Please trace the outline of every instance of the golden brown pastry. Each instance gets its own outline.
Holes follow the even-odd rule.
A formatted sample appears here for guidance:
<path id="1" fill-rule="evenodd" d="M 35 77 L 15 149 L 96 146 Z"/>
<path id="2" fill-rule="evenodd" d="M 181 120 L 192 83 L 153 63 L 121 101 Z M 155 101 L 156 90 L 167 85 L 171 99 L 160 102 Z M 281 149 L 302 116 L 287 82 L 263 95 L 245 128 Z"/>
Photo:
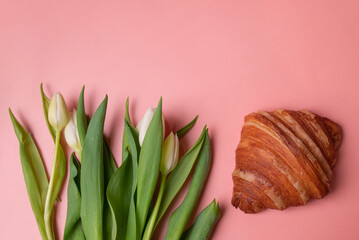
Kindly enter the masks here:
<path id="1" fill-rule="evenodd" d="M 289 111 L 279 109 L 273 112 L 266 112 L 262 111 L 245 116 L 245 122 L 241 134 L 241 139 L 236 150 L 236 166 L 232 175 L 234 184 L 232 202 L 233 206 L 238 207 L 246 213 L 256 213 L 268 208 L 283 210 L 290 206 L 297 206 L 306 204 L 312 198 L 321 199 L 328 193 L 332 177 L 332 169 L 336 160 L 336 152 L 340 146 L 342 138 L 342 131 L 339 125 L 326 118 L 321 117 L 308 111 Z"/>

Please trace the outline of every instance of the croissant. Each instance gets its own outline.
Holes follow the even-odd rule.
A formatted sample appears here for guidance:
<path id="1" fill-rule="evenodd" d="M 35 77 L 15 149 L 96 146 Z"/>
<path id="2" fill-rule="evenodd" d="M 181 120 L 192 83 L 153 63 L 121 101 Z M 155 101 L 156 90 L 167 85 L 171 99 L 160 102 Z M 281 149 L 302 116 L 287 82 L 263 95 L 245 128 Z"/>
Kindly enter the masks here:
<path id="1" fill-rule="evenodd" d="M 266 112 L 262 111 L 245 116 L 245 122 L 241 132 L 241 139 L 236 150 L 236 165 L 232 175 L 234 185 L 233 190 L 232 205 L 247 213 L 257 213 L 267 208 L 283 210 L 290 206 L 297 206 L 304 205 L 311 199 L 320 199 L 328 194 L 332 176 L 332 170 L 336 160 L 336 153 L 342 143 L 342 131 L 340 126 L 332 121 L 305 110 L 299 111 L 291 111 L 278 109 L 273 112 Z"/>

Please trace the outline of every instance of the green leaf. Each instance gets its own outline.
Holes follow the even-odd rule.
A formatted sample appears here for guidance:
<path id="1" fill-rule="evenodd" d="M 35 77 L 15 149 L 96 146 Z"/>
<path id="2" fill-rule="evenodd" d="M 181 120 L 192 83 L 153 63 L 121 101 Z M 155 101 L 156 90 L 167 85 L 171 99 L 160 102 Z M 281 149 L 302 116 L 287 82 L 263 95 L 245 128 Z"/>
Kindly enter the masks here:
<path id="1" fill-rule="evenodd" d="M 166 211 L 173 200 L 183 185 L 189 175 L 194 164 L 202 147 L 205 136 L 206 128 L 205 126 L 201 134 L 194 145 L 192 147 L 179 161 L 177 166 L 169 176 L 166 183 L 164 191 L 163 197 L 157 217 L 156 224 L 157 225 Z"/>
<path id="2" fill-rule="evenodd" d="M 106 200 L 104 202 L 104 239 L 111 239 L 112 233 L 112 229 L 114 224 L 113 222 L 111 210 L 106 195 L 106 190 L 109 182 L 114 173 L 116 172 L 117 168 L 114 158 L 110 149 L 108 145 L 104 139 L 104 152 L 103 150 L 104 156 L 103 160 L 104 164 L 104 187 Z"/>
<path id="3" fill-rule="evenodd" d="M 88 240 L 94 239 L 98 240 L 103 238 L 103 216 L 104 194 L 104 174 L 103 151 L 103 132 L 107 103 L 107 95 L 96 111 L 89 124 L 82 151 L 81 187 L 81 192 L 82 196 L 81 201 L 81 218 L 85 235 Z"/>
<path id="4" fill-rule="evenodd" d="M 138 133 L 135 128 L 130 125 L 126 120 L 125 123 L 125 127 L 124 132 L 125 130 L 128 137 L 129 147 L 129 151 L 132 157 L 130 157 L 134 160 L 132 161 L 133 169 L 133 174 L 135 178 L 135 184 L 133 184 L 132 193 L 134 193 L 136 189 L 137 185 L 138 165 L 138 160 L 141 147 L 140 146 L 139 141 L 139 137 Z"/>
<path id="5" fill-rule="evenodd" d="M 107 185 L 110 180 L 112 176 L 117 170 L 118 169 L 113 155 L 106 141 L 104 140 L 103 144 L 104 148 L 104 177 L 105 185 Z"/>
<path id="6" fill-rule="evenodd" d="M 183 137 L 192 127 L 193 127 L 197 120 L 198 116 L 198 114 L 192 121 L 178 131 L 177 132 L 178 139 L 179 138 Z"/>
<path id="7" fill-rule="evenodd" d="M 131 124 L 129 112 L 129 98 L 127 98 L 126 103 L 125 119 L 124 120 L 125 124 L 127 122 L 130 127 L 132 132 L 133 130 L 134 134 L 138 135 L 138 133 L 137 131 Z M 124 130 L 123 134 L 122 147 L 122 153 L 124 153 L 129 147 L 129 142 L 126 131 Z M 130 151 L 131 153 L 131 148 Z M 137 137 L 138 139 L 138 136 Z"/>
<path id="8" fill-rule="evenodd" d="M 126 121 L 131 124 L 131 122 L 129 112 L 129 98 L 127 98 L 126 101 L 126 108 L 125 117 L 125 121 Z"/>
<path id="9" fill-rule="evenodd" d="M 63 240 L 86 240 L 83 232 L 80 214 L 81 208 L 81 202 L 80 179 L 80 172 L 81 174 L 80 164 L 76 157 L 73 152 L 70 159 L 70 174 L 68 186 L 68 197 L 67 210 L 67 214 Z"/>
<path id="10" fill-rule="evenodd" d="M 84 144 L 85 139 L 87 130 L 87 118 L 85 113 L 84 100 L 84 90 L 85 86 L 83 86 L 79 97 L 77 109 L 77 124 L 79 137 L 81 145 L 83 146 Z"/>
<path id="11" fill-rule="evenodd" d="M 142 147 L 139 158 L 138 181 L 138 187 L 136 204 L 138 233 L 141 235 L 144 228 L 149 209 L 157 182 L 159 173 L 159 168 L 161 156 L 161 151 L 163 138 L 162 121 L 162 97 L 159 102 L 156 110 L 148 128 L 143 142 Z"/>
<path id="12" fill-rule="evenodd" d="M 133 178 L 133 174 L 131 160 L 131 155 L 126 150 L 125 154 L 125 158 L 119 169 L 116 172 L 111 179 L 108 185 L 107 192 L 107 197 L 112 212 L 114 227 L 113 225 L 112 239 L 120 240 L 121 239 L 125 239 L 126 235 L 127 223 L 130 203 L 131 199 L 131 195 Z"/>
<path id="13" fill-rule="evenodd" d="M 137 186 L 138 166 L 138 159 L 140 148 L 138 137 L 138 133 L 135 128 L 134 128 L 129 124 L 127 120 L 125 120 L 125 129 L 128 139 L 131 155 L 132 168 L 133 172 L 132 190 L 131 194 L 130 205 L 128 216 L 126 235 L 126 240 L 134 240 L 139 238 L 140 236 L 137 232 L 136 212 L 135 201 L 135 194 Z"/>
<path id="14" fill-rule="evenodd" d="M 41 82 L 40 89 L 42 99 L 43 109 L 43 110 L 46 122 L 48 129 L 52 137 L 54 142 L 55 142 L 55 135 L 56 131 L 51 125 L 48 120 L 48 110 L 50 103 L 50 99 L 44 94 L 43 89 L 43 85 Z"/>
<path id="15" fill-rule="evenodd" d="M 131 195 L 129 210 L 127 223 L 126 236 L 126 240 L 134 240 L 139 239 L 140 236 L 139 235 L 137 232 L 138 228 L 137 230 L 136 213 L 136 208 L 134 199 L 134 195 Z"/>
<path id="16" fill-rule="evenodd" d="M 204 240 L 208 239 L 214 226 L 219 219 L 220 217 L 220 210 L 219 205 L 214 199 L 197 217 L 194 223 L 189 229 L 185 231 L 181 237 L 181 240 Z"/>
<path id="17" fill-rule="evenodd" d="M 46 195 L 48 187 L 48 181 L 41 157 L 35 144 L 31 136 L 17 120 L 9 108 L 9 113 L 17 137 L 19 142 L 20 148 L 20 158 L 25 182 L 31 206 L 33 212 L 36 219 L 37 223 L 42 239 L 46 240 L 47 238 L 44 221 L 44 210 Z"/>
<path id="18" fill-rule="evenodd" d="M 180 239 L 187 222 L 191 215 L 195 205 L 199 197 L 210 169 L 211 163 L 211 148 L 208 133 L 206 129 L 206 134 L 202 148 L 199 154 L 198 159 L 192 180 L 190 187 L 185 198 L 181 204 L 172 214 L 169 221 L 165 238 L 165 240 L 169 239 L 174 240 Z"/>

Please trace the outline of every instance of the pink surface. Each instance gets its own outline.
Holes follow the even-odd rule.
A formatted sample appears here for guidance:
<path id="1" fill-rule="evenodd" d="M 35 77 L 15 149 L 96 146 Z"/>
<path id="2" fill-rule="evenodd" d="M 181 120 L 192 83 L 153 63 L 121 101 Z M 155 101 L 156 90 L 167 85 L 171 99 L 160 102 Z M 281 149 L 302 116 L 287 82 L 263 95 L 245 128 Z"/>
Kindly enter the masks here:
<path id="1" fill-rule="evenodd" d="M 40 237 L 28 200 L 19 160 L 18 145 L 7 111 L 10 106 L 14 113 L 34 136 L 45 160 L 47 169 L 51 168 L 53 145 L 43 119 L 39 85 L 43 81 L 45 92 L 49 95 L 60 90 L 71 108 L 75 106 L 82 84 L 86 85 L 86 110 L 92 113 L 106 93 L 110 96 L 104 134 L 111 139 L 110 145 L 119 163 L 125 99 L 130 96 L 132 117 L 137 122 L 149 105 L 156 105 L 160 95 L 164 100 L 164 111 L 168 129 L 177 129 L 196 115 L 200 115 L 197 125 L 185 139 L 184 146 L 189 147 L 195 140 L 204 124 L 208 124 L 213 143 L 214 153 L 212 170 L 198 208 L 197 213 L 215 197 L 219 201 L 223 215 L 213 234 L 213 239 L 239 239 L 246 240 L 269 239 L 359 239 L 359 159 L 358 142 L 359 124 L 358 82 L 359 45 L 359 1 L 353 1 L 175 1 L 126 1 L 0 1 L 0 121 L 1 125 L 0 152 L 0 233 L 1 239 L 39 239 Z M 231 207 L 232 181 L 231 176 L 234 166 L 234 151 L 239 140 L 244 115 L 261 109 L 270 110 L 278 107 L 292 109 L 306 108 L 338 122 L 344 129 L 344 139 L 337 164 L 331 193 L 322 200 L 311 201 L 307 206 L 280 211 L 268 210 L 256 215 L 247 215 Z M 58 230 L 62 236 L 66 213 L 66 188 L 60 197 L 64 200 L 57 205 Z M 159 231 L 156 236 L 161 239 L 163 235 Z"/>

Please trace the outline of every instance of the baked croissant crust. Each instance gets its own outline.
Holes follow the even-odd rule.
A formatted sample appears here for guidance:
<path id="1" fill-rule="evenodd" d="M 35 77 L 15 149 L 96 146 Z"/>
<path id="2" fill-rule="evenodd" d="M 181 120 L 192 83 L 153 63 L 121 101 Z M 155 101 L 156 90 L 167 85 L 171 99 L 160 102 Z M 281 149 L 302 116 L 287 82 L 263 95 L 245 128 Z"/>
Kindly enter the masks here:
<path id="1" fill-rule="evenodd" d="M 262 111 L 245 116 L 245 122 L 241 134 L 241 139 L 236 150 L 236 166 L 232 175 L 234 184 L 232 202 L 233 206 L 240 209 L 246 213 L 257 213 L 267 208 L 283 210 L 290 206 L 298 206 L 306 204 L 312 198 L 318 199 L 322 198 L 328 194 L 332 176 L 332 170 L 336 160 L 336 152 L 339 148 L 342 140 L 342 131 L 339 125 L 326 118 L 321 117 L 308 111 L 291 111 L 279 109 L 272 112 L 266 112 Z"/>

